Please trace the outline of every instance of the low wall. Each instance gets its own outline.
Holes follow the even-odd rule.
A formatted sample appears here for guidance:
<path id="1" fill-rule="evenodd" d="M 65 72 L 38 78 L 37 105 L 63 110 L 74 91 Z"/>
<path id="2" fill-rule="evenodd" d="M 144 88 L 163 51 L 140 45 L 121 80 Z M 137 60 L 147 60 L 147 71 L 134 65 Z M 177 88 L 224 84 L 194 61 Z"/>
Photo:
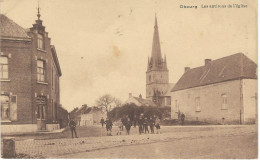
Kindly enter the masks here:
<path id="1" fill-rule="evenodd" d="M 17 133 L 25 133 L 36 132 L 37 130 L 37 125 L 35 124 L 20 124 L 18 125 L 1 125 L 1 134 Z"/>
<path id="2" fill-rule="evenodd" d="M 60 125 L 58 124 L 46 124 L 46 128 L 48 131 L 52 131 L 60 129 Z"/>

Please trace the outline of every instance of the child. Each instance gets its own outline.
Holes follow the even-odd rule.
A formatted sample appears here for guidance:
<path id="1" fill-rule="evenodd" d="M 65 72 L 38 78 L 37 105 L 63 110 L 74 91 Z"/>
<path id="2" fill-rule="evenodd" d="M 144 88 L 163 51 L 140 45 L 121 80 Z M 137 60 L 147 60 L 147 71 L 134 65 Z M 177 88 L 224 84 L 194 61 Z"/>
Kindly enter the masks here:
<path id="1" fill-rule="evenodd" d="M 123 125 L 121 121 L 117 121 L 118 130 L 117 131 L 117 135 L 121 135 L 121 132 Z"/>
<path id="2" fill-rule="evenodd" d="M 160 131 L 160 119 L 157 117 L 155 121 L 155 126 L 157 130 L 157 134 L 158 134 L 162 133 Z"/>

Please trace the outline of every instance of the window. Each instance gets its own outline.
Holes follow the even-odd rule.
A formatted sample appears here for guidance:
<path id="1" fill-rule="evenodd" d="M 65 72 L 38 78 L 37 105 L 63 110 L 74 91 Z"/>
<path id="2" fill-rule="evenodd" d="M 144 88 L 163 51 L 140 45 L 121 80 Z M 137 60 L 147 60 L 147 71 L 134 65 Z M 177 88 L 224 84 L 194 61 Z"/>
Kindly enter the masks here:
<path id="1" fill-rule="evenodd" d="M 45 69 L 45 62 L 42 60 L 37 60 L 37 81 L 42 82 L 46 81 L 45 80 L 45 74 L 46 76 Z"/>
<path id="2" fill-rule="evenodd" d="M 1 118 L 2 122 L 4 120 L 10 120 L 10 107 L 9 103 L 10 104 L 9 102 L 10 100 L 8 95 L 1 95 Z"/>
<path id="3" fill-rule="evenodd" d="M 166 97 L 166 105 L 171 105 L 171 97 Z"/>
<path id="4" fill-rule="evenodd" d="M 1 79 L 8 79 L 8 57 L 2 56 L 1 57 L 1 61 L 0 59 L 1 63 L 1 67 L 0 69 L 1 75 Z"/>
<path id="5" fill-rule="evenodd" d="M 37 45 L 38 49 L 42 49 L 43 51 L 44 47 L 44 40 L 43 35 L 39 34 L 37 36 L 37 42 L 38 44 Z"/>
<path id="6" fill-rule="evenodd" d="M 225 94 L 220 95 L 222 96 L 222 105 L 221 109 L 227 109 L 227 95 Z"/>
<path id="7" fill-rule="evenodd" d="M 196 109 L 195 107 L 196 111 L 196 112 L 200 112 L 201 111 L 200 102 L 200 97 L 196 97 L 195 100 L 195 105 Z"/>
<path id="8" fill-rule="evenodd" d="M 149 82 L 151 82 L 151 75 L 149 75 Z"/>

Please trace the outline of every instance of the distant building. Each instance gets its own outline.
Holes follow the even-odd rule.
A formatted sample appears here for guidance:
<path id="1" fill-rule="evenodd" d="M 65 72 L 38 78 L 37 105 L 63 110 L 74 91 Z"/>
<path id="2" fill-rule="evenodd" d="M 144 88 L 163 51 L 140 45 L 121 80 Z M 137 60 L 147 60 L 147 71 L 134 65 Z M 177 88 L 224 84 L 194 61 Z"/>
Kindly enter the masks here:
<path id="1" fill-rule="evenodd" d="M 48 36 L 48 32 L 46 32 L 38 11 L 38 18 L 30 29 L 25 29 L 20 26 L 4 15 L 0 14 L 0 19 L 1 35 L 0 39 L 1 43 L 0 50 L 1 48 L 1 67 L 0 71 L 1 91 L 1 121 L 2 133 L 7 132 L 32 132 L 38 130 L 51 130 L 54 128 L 59 128 L 58 118 L 59 119 L 58 107 L 60 106 L 60 88 L 59 79 L 62 75 L 56 51 L 54 45 L 51 45 L 51 40 Z"/>
<path id="2" fill-rule="evenodd" d="M 186 119 L 203 121 L 228 124 L 251 123 L 255 123 L 257 119 L 257 64 L 241 53 L 240 53 L 214 60 L 206 59 L 204 64 L 206 65 L 191 69 L 186 67 L 184 73 L 172 90 L 171 93 L 172 100 L 171 109 L 171 117 L 176 120 L 178 111 L 183 112 L 185 115 Z"/>
<path id="3" fill-rule="evenodd" d="M 125 103 L 128 104 L 135 104 L 137 106 L 143 106 L 152 107 L 156 107 L 157 105 L 151 100 L 142 98 L 142 96 L 140 93 L 139 97 L 136 97 L 132 96 L 132 93 L 129 93 L 129 97 L 126 101 Z"/>
<path id="4" fill-rule="evenodd" d="M 76 125 L 80 125 L 81 119 L 81 115 L 85 113 L 85 111 L 87 111 L 89 107 L 85 104 L 80 108 L 75 108 L 74 110 L 69 113 L 69 118 L 74 119 L 74 121 L 78 124 Z"/>
<path id="5" fill-rule="evenodd" d="M 107 117 L 106 112 L 102 112 L 104 111 L 100 108 L 96 107 L 90 107 L 92 108 L 88 108 L 82 115 L 81 113 L 81 117 L 80 126 L 86 126 L 99 125 L 100 123 L 101 118 L 103 118 L 105 120 Z"/>
<path id="6" fill-rule="evenodd" d="M 166 56 L 165 54 L 163 59 L 162 57 L 160 45 L 159 34 L 158 28 L 157 19 L 155 16 L 155 22 L 153 39 L 152 50 L 151 58 L 148 57 L 148 62 L 146 74 L 146 97 L 148 100 L 152 100 L 158 107 L 171 106 L 171 96 L 169 95 L 169 91 L 171 90 L 174 85 L 174 84 L 169 83 L 169 72 L 167 66 Z"/>

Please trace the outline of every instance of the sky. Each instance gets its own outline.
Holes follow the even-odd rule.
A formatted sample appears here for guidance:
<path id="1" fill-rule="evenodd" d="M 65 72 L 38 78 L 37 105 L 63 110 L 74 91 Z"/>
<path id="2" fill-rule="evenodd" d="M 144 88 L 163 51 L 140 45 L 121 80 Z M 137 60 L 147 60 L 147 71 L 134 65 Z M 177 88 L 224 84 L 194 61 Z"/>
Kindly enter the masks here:
<path id="1" fill-rule="evenodd" d="M 169 81 L 175 84 L 184 72 L 184 67 L 189 67 L 194 68 L 204 64 L 204 59 L 215 59 L 241 52 L 257 63 L 257 0 L 165 0 L 161 1 L 157 0 L 39 0 L 41 18 L 51 40 L 51 44 L 55 45 L 62 73 L 60 80 L 61 105 L 69 111 L 84 104 L 91 106 L 96 105 L 96 100 L 101 96 L 105 94 L 110 94 L 118 98 L 123 102 L 128 98 L 128 93 L 132 93 L 135 97 L 141 94 L 145 97 L 146 79 L 145 74 L 147 67 L 148 56 L 151 56 L 153 32 L 154 27 L 155 13 L 157 14 L 160 41 L 162 54 L 166 55 L 169 72 Z M 30 28 L 37 18 L 37 12 L 38 0 L 0 0 L 0 12 L 5 15 L 24 28 Z M 214 5 L 216 4 L 226 5 L 241 4 L 249 5 L 246 8 L 201 8 L 201 5 Z M 180 8 L 180 4 L 185 6 L 197 5 L 198 9 L 190 8 Z"/>

